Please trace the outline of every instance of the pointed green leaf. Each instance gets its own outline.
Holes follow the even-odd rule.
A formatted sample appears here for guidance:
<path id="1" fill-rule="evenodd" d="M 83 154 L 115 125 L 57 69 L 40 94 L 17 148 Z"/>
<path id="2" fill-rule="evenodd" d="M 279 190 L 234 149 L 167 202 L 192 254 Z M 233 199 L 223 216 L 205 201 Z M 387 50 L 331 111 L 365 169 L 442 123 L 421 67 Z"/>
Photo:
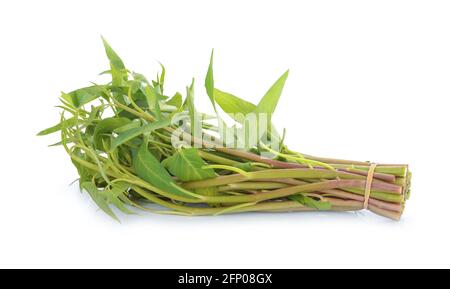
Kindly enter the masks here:
<path id="1" fill-rule="evenodd" d="M 263 97 L 258 104 L 256 109 L 255 112 L 260 113 L 262 113 L 273 114 L 274 112 L 280 97 L 286 80 L 288 76 L 289 70 L 287 70 L 270 88 Z"/>
<path id="2" fill-rule="evenodd" d="M 105 51 L 110 62 L 111 66 L 118 70 L 125 69 L 125 66 L 123 62 L 116 52 L 115 52 L 103 36 L 102 38 L 103 43 L 105 50 Z"/>
<path id="3" fill-rule="evenodd" d="M 137 128 L 141 126 L 141 121 L 139 119 L 135 119 L 135 120 L 129 122 L 129 123 L 115 129 L 114 130 L 115 133 L 119 134 L 123 132 L 127 131 L 131 129 Z"/>
<path id="4" fill-rule="evenodd" d="M 114 183 L 111 188 L 103 191 L 101 193 L 105 196 L 107 203 L 114 205 L 116 207 L 122 212 L 126 214 L 133 214 L 135 213 L 126 206 L 127 205 L 132 205 L 130 201 L 126 195 L 127 188 L 128 187 L 120 183 Z"/>
<path id="5" fill-rule="evenodd" d="M 111 118 L 106 118 L 97 123 L 95 127 L 93 135 L 95 147 L 99 149 L 104 149 L 103 147 L 102 140 L 105 135 L 108 134 L 108 138 L 110 138 L 110 134 L 116 129 L 128 124 L 132 121 L 127 118 L 121 117 L 109 117 Z"/>
<path id="6" fill-rule="evenodd" d="M 86 167 L 81 165 L 77 162 L 73 160 L 72 161 L 78 172 L 79 177 L 79 181 L 80 187 L 84 182 L 92 180 L 92 178 L 97 172 L 90 169 Z M 75 148 L 72 154 L 76 156 L 81 159 L 86 160 L 87 156 L 83 154 L 81 149 L 79 148 Z M 60 142 L 62 143 L 66 143 L 66 139 Z"/>
<path id="7" fill-rule="evenodd" d="M 188 111 L 190 119 L 191 133 L 192 134 L 197 136 L 201 135 L 201 128 L 200 117 L 196 109 L 194 99 L 194 79 L 192 79 L 192 83 L 191 84 L 187 89 L 187 95 L 186 100 L 184 106 Z"/>
<path id="8" fill-rule="evenodd" d="M 175 106 L 177 108 L 181 107 L 182 103 L 182 96 L 178 91 L 175 95 L 166 102 L 167 105 Z"/>
<path id="9" fill-rule="evenodd" d="M 162 97 L 157 88 L 152 87 L 148 85 L 147 85 L 143 91 L 147 101 L 148 106 L 153 112 L 154 110 L 157 119 L 161 119 L 161 113 L 160 109 L 159 102 L 162 98 Z"/>
<path id="10" fill-rule="evenodd" d="M 225 112 L 229 114 L 241 114 L 245 115 L 252 112 L 259 113 L 266 113 L 271 114 L 274 112 L 289 72 L 290 71 L 286 71 L 272 86 L 266 93 L 257 106 L 234 95 L 220 90 L 218 89 L 214 89 L 214 99 Z M 236 121 L 241 122 L 244 120 L 238 116 L 239 119 L 235 119 Z"/>
<path id="11" fill-rule="evenodd" d="M 133 128 L 128 130 L 121 133 L 117 137 L 112 140 L 111 147 L 112 150 L 116 148 L 126 142 L 145 133 L 149 133 L 157 129 L 163 128 L 169 126 L 171 122 L 171 120 L 167 118 L 168 119 L 164 119 L 143 125 L 143 126 L 137 128 Z"/>
<path id="12" fill-rule="evenodd" d="M 220 90 L 218 89 L 214 89 L 215 100 L 224 111 L 225 112 L 236 121 L 243 124 L 246 119 L 247 115 L 251 113 L 256 113 L 257 109 L 257 106 L 234 95 Z M 271 128 L 270 137 L 276 140 L 280 138 L 272 123 Z M 267 130 L 261 130 L 262 136 Z M 260 115 L 256 115 L 257 119 Z"/>
<path id="13" fill-rule="evenodd" d="M 41 131 L 36 135 L 40 136 L 47 135 L 55 132 L 60 131 L 63 126 L 67 128 L 69 128 L 75 125 L 76 121 L 76 118 L 74 117 L 67 119 L 62 122 L 55 125 L 49 128 L 45 129 Z"/>
<path id="14" fill-rule="evenodd" d="M 194 198 L 189 194 L 184 190 L 177 186 L 172 178 L 161 163 L 149 152 L 148 148 L 146 143 L 143 143 L 135 157 L 133 162 L 133 166 L 138 176 L 149 183 L 158 188 L 169 193 L 187 198 Z"/>
<path id="15" fill-rule="evenodd" d="M 162 76 L 158 77 L 158 83 L 160 87 L 161 93 L 162 95 L 164 90 L 164 86 L 165 80 L 166 70 L 163 64 L 161 63 L 160 63 L 162 70 L 161 75 Z"/>
<path id="16" fill-rule="evenodd" d="M 214 89 L 214 98 L 217 103 L 221 107 L 223 111 L 230 115 L 234 120 L 240 123 L 244 121 L 246 115 L 252 112 L 256 109 L 256 105 L 255 105 L 236 96 L 218 89 Z"/>
<path id="17" fill-rule="evenodd" d="M 114 85 L 121 86 L 125 84 L 124 82 L 128 79 L 127 74 L 127 72 L 124 64 L 120 57 L 118 55 L 112 48 L 106 40 L 102 37 L 102 39 L 106 53 L 110 63 L 112 79 L 113 79 L 112 84 Z"/>
<path id="18" fill-rule="evenodd" d="M 171 156 L 163 161 L 163 165 L 168 169 L 170 173 L 178 178 L 183 181 L 195 181 L 215 177 L 216 175 L 213 169 L 203 169 L 203 167 L 207 165 L 201 157 L 200 157 L 196 148 L 187 148 L 185 149 L 181 149 Z"/>
<path id="19" fill-rule="evenodd" d="M 209 64 L 207 73 L 205 79 L 205 86 L 207 94 L 208 95 L 213 106 L 215 111 L 216 111 L 216 107 L 214 97 L 214 86 L 213 67 L 213 60 L 214 50 L 212 50 L 210 58 L 210 62 Z"/>
<path id="20" fill-rule="evenodd" d="M 210 100 L 216 114 L 217 122 L 219 129 L 221 135 L 222 141 L 226 142 L 226 132 L 228 128 L 225 122 L 221 117 L 217 109 L 216 103 L 214 95 L 214 85 L 213 66 L 214 48 L 211 53 L 209 67 L 208 65 L 208 70 L 205 79 L 205 88 Z"/>
<path id="21" fill-rule="evenodd" d="M 115 129 L 114 128 L 114 132 L 120 134 L 128 130 L 142 126 L 141 125 L 141 120 L 139 119 L 134 119 L 129 123 Z"/>
<path id="22" fill-rule="evenodd" d="M 78 108 L 96 99 L 101 96 L 104 96 L 105 86 L 101 85 L 93 85 L 95 86 L 83 87 L 85 88 L 78 89 L 67 94 L 63 92 L 61 98 L 66 101 L 73 106 L 77 108 Z"/>
<path id="23" fill-rule="evenodd" d="M 85 182 L 80 185 L 89 193 L 89 194 L 93 200 L 97 205 L 97 206 L 110 216 L 116 220 L 119 221 L 119 220 L 109 206 L 104 196 L 102 196 L 95 184 L 92 182 Z"/>

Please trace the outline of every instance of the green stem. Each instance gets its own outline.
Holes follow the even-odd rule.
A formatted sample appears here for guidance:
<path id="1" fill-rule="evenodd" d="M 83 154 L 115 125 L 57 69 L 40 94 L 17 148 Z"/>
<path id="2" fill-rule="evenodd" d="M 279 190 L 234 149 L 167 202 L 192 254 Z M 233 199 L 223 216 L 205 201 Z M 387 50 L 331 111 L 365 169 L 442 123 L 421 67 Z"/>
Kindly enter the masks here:
<path id="1" fill-rule="evenodd" d="M 240 164 L 240 162 L 239 162 L 225 158 L 203 150 L 198 150 L 199 156 L 208 161 L 213 162 L 218 164 L 234 166 L 238 164 Z"/>
<path id="2" fill-rule="evenodd" d="M 237 190 L 264 190 L 277 189 L 287 187 L 290 185 L 280 183 L 272 182 L 242 182 L 244 183 L 230 184 L 229 184 L 225 186 L 220 186 L 218 191 L 222 192 L 232 190 L 232 191 Z"/>
<path id="3" fill-rule="evenodd" d="M 301 168 L 299 169 L 270 169 L 251 172 L 247 172 L 247 176 L 239 175 L 234 175 L 220 176 L 215 178 L 183 183 L 183 187 L 187 189 L 192 189 L 225 185 L 231 183 L 236 183 L 250 180 L 267 179 L 279 178 L 312 179 L 339 179 L 353 181 L 349 187 L 361 188 L 365 188 L 365 176 L 355 176 L 351 174 L 343 172 L 334 171 L 319 169 L 309 169 Z M 401 194 L 403 188 L 397 185 L 383 182 L 382 181 L 374 180 L 372 184 L 373 189 L 388 193 Z"/>

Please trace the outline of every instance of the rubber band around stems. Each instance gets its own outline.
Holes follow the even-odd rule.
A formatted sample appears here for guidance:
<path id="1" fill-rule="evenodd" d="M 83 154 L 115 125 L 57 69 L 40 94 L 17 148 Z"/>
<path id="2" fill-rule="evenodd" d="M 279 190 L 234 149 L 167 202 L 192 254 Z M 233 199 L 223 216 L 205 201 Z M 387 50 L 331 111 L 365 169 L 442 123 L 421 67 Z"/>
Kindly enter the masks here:
<path id="1" fill-rule="evenodd" d="M 366 180 L 366 183 L 364 197 L 364 202 L 363 206 L 365 210 L 366 209 L 368 208 L 371 191 L 372 183 L 376 167 L 377 167 L 377 164 L 375 163 L 371 163 L 369 168 Z"/>

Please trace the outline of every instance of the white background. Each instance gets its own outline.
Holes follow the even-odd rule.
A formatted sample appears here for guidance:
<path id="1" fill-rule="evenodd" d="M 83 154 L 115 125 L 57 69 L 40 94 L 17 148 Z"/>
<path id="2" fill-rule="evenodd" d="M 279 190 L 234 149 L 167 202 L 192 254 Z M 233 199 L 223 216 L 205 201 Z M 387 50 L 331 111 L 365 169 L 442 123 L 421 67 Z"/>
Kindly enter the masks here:
<path id="1" fill-rule="evenodd" d="M 449 125 L 450 67 L 450 7 L 447 1 L 120 1 L 2 1 L 0 5 L 1 158 L 0 267 L 151 267 L 155 268 L 288 267 L 449 267 L 450 261 Z M 202 85 L 211 48 L 215 48 L 215 78 L 217 87 L 256 102 L 285 69 L 290 68 L 290 75 L 276 114 L 276 124 L 287 129 L 287 142 L 293 149 L 316 155 L 383 162 L 409 163 L 413 172 L 412 196 L 400 222 L 393 222 L 366 212 L 338 213 L 251 214 L 214 217 L 183 217 L 142 214 L 138 216 L 121 216 L 121 225 L 100 212 L 86 194 L 80 194 L 76 185 L 68 185 L 78 176 L 62 148 L 47 148 L 58 136 L 36 137 L 38 131 L 57 122 L 60 116 L 56 107 L 60 90 L 69 91 L 96 81 L 98 73 L 109 68 L 99 35 L 105 36 L 130 69 L 152 76 L 156 75 L 159 60 L 167 67 L 168 92 L 183 91 L 193 76 L 197 79 L 197 100 L 200 107 L 208 108 L 207 101 Z"/>

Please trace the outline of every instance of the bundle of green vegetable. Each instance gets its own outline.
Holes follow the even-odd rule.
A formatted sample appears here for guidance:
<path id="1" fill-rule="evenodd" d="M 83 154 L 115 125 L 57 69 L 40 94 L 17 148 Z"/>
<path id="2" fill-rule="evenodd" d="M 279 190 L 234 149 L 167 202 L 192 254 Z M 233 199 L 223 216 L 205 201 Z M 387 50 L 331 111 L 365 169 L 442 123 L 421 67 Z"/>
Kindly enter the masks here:
<path id="1" fill-rule="evenodd" d="M 326 211 L 351 211 L 367 209 L 379 215 L 398 220 L 403 212 L 405 201 L 409 195 L 410 175 L 407 165 L 382 164 L 314 157 L 290 150 L 284 143 L 284 133 L 280 135 L 271 124 L 271 118 L 283 88 L 288 72 L 284 73 L 270 88 L 257 105 L 215 88 L 212 65 L 212 56 L 205 80 L 205 87 L 215 112 L 212 116 L 198 112 L 194 105 L 194 82 L 188 86 L 185 101 L 179 92 L 170 98 L 164 94 L 165 69 L 152 81 L 148 81 L 143 75 L 127 70 L 119 57 L 109 45 L 103 41 L 110 64 L 110 70 L 103 72 L 112 76 L 111 82 L 102 85 L 96 84 L 67 93 L 62 93 L 60 109 L 62 109 L 60 123 L 39 133 L 44 135 L 60 131 L 61 141 L 55 144 L 64 147 L 78 171 L 80 187 L 89 193 L 98 206 L 109 215 L 117 219 L 111 205 L 125 213 L 133 213 L 135 208 L 157 213 L 185 215 L 212 215 L 243 212 Z M 233 123 L 226 121 L 219 111 L 218 107 L 231 116 Z"/>

